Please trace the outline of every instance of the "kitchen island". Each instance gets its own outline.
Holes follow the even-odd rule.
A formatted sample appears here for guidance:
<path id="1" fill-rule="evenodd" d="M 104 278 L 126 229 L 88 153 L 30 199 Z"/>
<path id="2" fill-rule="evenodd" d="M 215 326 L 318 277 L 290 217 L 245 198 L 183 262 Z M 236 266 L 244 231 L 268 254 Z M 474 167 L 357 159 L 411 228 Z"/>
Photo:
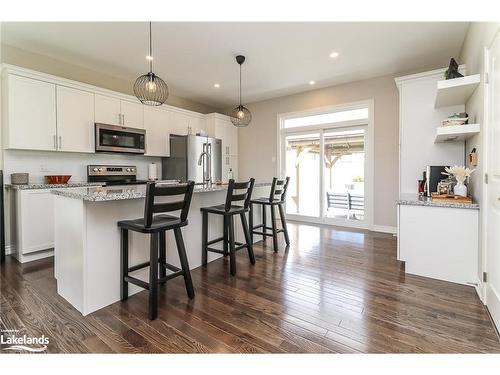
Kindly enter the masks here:
<path id="1" fill-rule="evenodd" d="M 57 281 L 57 292 L 85 316 L 90 313 L 120 300 L 120 232 L 117 226 L 118 221 L 138 218 L 144 215 L 145 184 L 107 187 L 88 187 L 76 189 L 57 189 L 50 191 L 54 194 L 55 232 L 55 277 Z M 201 239 L 202 219 L 200 208 L 224 203 L 227 189 L 226 185 L 213 185 L 209 187 L 196 186 L 194 192 L 188 218 L 189 224 L 182 229 L 189 264 L 191 269 L 201 266 Z M 139 233 L 129 232 L 129 264 L 132 266 L 149 260 L 149 236 Z M 168 230 L 166 238 L 167 263 L 180 266 L 173 233 Z M 215 215 L 209 215 L 209 239 L 222 236 L 222 218 Z M 270 183 L 255 183 L 253 197 L 269 196 Z M 148 267 L 130 274 L 145 281 L 148 276 Z M 261 224 L 261 211 L 257 206 L 254 215 L 254 224 Z M 238 240 L 244 238 L 240 223 L 236 222 L 235 229 Z M 129 284 L 129 296 L 144 289 Z M 208 253 L 209 262 L 222 256 L 218 254 Z M 179 197 L 159 197 L 166 202 L 174 200 Z M 255 236 L 254 241 L 260 240 L 260 236 Z"/>

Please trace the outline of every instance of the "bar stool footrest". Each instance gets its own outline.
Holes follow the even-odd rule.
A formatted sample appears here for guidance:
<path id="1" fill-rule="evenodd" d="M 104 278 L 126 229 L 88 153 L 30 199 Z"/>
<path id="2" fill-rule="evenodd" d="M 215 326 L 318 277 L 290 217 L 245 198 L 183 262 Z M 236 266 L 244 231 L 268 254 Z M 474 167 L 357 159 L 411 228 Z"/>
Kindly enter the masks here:
<path id="1" fill-rule="evenodd" d="M 124 280 L 129 283 L 131 283 L 147 290 L 151 289 L 150 288 L 149 283 L 146 282 L 142 280 L 138 279 L 134 277 L 128 276 L 124 276 Z"/>
<path id="2" fill-rule="evenodd" d="M 179 271 L 174 272 L 171 274 L 167 275 L 164 277 L 159 278 L 158 281 L 160 283 L 162 283 L 179 276 L 184 275 L 184 271 L 183 270 L 179 270 Z"/>

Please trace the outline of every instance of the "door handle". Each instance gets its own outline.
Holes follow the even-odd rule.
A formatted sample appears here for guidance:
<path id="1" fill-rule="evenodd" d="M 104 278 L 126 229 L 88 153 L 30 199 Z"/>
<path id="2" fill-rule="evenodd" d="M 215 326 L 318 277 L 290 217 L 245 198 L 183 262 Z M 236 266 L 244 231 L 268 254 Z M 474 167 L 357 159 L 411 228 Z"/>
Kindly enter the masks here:
<path id="1" fill-rule="evenodd" d="M 62 136 L 59 136 L 59 149 L 62 149 Z"/>
<path id="2" fill-rule="evenodd" d="M 57 149 L 57 142 L 56 135 L 53 135 L 53 146 L 56 151 Z"/>

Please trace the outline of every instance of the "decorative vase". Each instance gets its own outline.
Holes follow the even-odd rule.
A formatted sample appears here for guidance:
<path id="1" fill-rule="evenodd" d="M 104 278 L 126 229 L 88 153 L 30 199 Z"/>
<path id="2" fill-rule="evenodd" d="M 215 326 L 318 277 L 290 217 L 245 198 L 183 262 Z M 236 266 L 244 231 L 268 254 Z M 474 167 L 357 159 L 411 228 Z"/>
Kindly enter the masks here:
<path id="1" fill-rule="evenodd" d="M 454 194 L 457 195 L 466 197 L 467 195 L 467 186 L 462 182 L 457 182 L 457 183 L 454 188 Z"/>

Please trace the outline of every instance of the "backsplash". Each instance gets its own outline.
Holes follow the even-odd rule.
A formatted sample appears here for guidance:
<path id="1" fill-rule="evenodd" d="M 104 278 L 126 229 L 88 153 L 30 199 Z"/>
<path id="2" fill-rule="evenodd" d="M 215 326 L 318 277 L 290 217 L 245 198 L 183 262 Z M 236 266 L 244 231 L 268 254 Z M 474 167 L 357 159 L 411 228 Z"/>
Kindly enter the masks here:
<path id="1" fill-rule="evenodd" d="M 161 158 L 157 157 L 150 157 L 135 155 L 97 153 L 99 154 L 72 153 L 35 151 L 13 150 L 6 150 L 4 153 L 4 179 L 6 184 L 10 183 L 10 177 L 11 173 L 29 173 L 30 183 L 39 183 L 44 182 L 44 175 L 72 175 L 70 182 L 80 182 L 87 181 L 86 166 L 90 164 L 133 165 L 137 166 L 138 175 L 137 179 L 147 179 L 148 173 L 148 164 L 153 162 L 157 164 L 158 176 L 161 176 Z"/>

